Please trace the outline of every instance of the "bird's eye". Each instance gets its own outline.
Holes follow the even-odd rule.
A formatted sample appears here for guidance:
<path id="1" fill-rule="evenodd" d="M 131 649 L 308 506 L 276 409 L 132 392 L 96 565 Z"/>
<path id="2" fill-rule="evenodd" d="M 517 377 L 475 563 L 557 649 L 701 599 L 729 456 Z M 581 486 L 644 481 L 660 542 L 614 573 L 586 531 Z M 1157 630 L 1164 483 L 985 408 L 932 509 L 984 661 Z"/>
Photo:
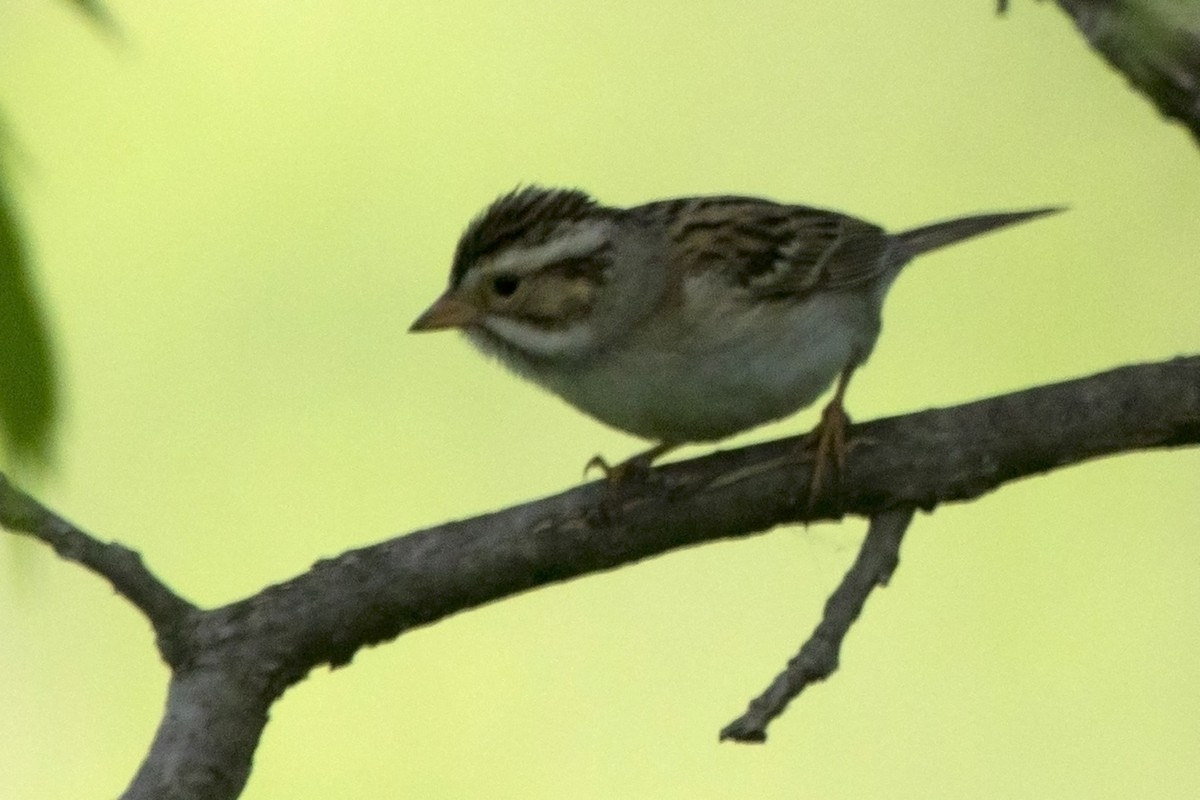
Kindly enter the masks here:
<path id="1" fill-rule="evenodd" d="M 500 297 L 505 298 L 511 297 L 517 290 L 521 279 L 512 275 L 498 275 L 492 279 L 491 287 L 494 294 Z"/>

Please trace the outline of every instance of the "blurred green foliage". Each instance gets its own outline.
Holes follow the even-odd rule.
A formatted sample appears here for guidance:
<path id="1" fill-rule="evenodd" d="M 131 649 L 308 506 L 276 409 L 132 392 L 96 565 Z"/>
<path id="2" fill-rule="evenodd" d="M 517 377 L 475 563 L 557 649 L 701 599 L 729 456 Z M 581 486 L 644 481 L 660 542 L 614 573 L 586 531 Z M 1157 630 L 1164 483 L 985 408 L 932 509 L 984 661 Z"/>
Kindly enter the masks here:
<path id="1" fill-rule="evenodd" d="M 39 304 L 32 278 L 32 257 L 19 214 L 10 172 L 11 135 L 0 117 L 0 452 L 12 458 L 17 464 L 46 466 L 51 456 L 58 405 L 57 374 L 46 317 Z M 114 23 L 104 6 L 94 0 L 67 0 L 68 4 L 109 34 L 115 32 Z"/>
<path id="2" fill-rule="evenodd" d="M 106 8 L 100 3 L 93 0 L 67 0 L 67 4 L 74 7 L 83 14 L 100 27 L 112 32 L 115 28 L 113 21 Z"/>
<path id="3" fill-rule="evenodd" d="M 9 174 L 9 157 L 10 144 L 6 129 L 0 119 L 0 441 L 4 452 L 19 463 L 45 465 L 50 457 L 57 409 L 57 377 L 47 324 L 33 288 L 30 250 L 24 236 Z"/>

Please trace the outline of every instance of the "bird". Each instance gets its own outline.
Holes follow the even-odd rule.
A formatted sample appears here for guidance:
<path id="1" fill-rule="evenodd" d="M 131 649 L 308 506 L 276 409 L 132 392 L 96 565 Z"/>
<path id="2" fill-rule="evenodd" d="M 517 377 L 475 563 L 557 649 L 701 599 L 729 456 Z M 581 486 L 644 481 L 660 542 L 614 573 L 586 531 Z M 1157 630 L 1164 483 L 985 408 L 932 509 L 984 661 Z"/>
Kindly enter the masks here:
<path id="1" fill-rule="evenodd" d="M 748 196 L 706 195 L 660 200 L 630 207 L 607 206 L 582 190 L 529 185 L 502 194 L 467 224 L 454 253 L 447 289 L 411 324 L 411 332 L 459 329 L 480 351 L 603 423 L 654 443 L 653 447 L 611 468 L 598 456 L 587 464 L 601 466 L 612 480 L 649 468 L 654 459 L 683 444 L 715 441 L 788 416 L 812 404 L 836 382 L 835 392 L 806 441 L 816 451 L 808 503 L 812 506 L 831 466 L 841 472 L 847 452 L 844 399 L 851 376 L 869 357 L 880 334 L 883 302 L 896 277 L 915 256 L 994 230 L 1061 211 L 1059 206 L 963 216 L 892 234 L 870 222 L 836 211 Z"/>

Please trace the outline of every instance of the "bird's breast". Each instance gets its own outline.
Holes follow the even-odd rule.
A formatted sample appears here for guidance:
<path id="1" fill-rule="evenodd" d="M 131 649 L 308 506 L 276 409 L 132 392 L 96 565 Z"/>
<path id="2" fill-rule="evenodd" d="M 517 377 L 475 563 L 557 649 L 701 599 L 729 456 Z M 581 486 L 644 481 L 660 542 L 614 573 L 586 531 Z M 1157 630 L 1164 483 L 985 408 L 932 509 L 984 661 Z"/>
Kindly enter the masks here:
<path id="1" fill-rule="evenodd" d="M 532 376 L 539 382 L 585 412 L 610 425 L 648 439 L 672 442 L 715 440 L 784 417 L 812 404 L 852 360 L 865 358 L 878 332 L 877 316 L 855 295 L 812 296 L 801 302 L 756 300 L 736 307 L 721 307 L 720 302 L 705 304 L 695 299 L 673 314 L 656 314 L 628 336 L 584 363 Z"/>

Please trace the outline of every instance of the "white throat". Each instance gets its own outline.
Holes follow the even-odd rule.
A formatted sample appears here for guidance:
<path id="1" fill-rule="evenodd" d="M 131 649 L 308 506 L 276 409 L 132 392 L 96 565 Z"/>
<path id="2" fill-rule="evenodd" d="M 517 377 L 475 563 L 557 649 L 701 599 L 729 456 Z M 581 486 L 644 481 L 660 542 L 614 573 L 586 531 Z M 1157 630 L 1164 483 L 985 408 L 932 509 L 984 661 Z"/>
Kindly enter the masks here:
<path id="1" fill-rule="evenodd" d="M 518 350 L 538 357 L 574 359 L 588 354 L 595 341 L 594 330 L 584 321 L 561 329 L 549 329 L 533 326 L 518 320 L 499 316 L 487 316 L 481 324 L 492 334 Z"/>

